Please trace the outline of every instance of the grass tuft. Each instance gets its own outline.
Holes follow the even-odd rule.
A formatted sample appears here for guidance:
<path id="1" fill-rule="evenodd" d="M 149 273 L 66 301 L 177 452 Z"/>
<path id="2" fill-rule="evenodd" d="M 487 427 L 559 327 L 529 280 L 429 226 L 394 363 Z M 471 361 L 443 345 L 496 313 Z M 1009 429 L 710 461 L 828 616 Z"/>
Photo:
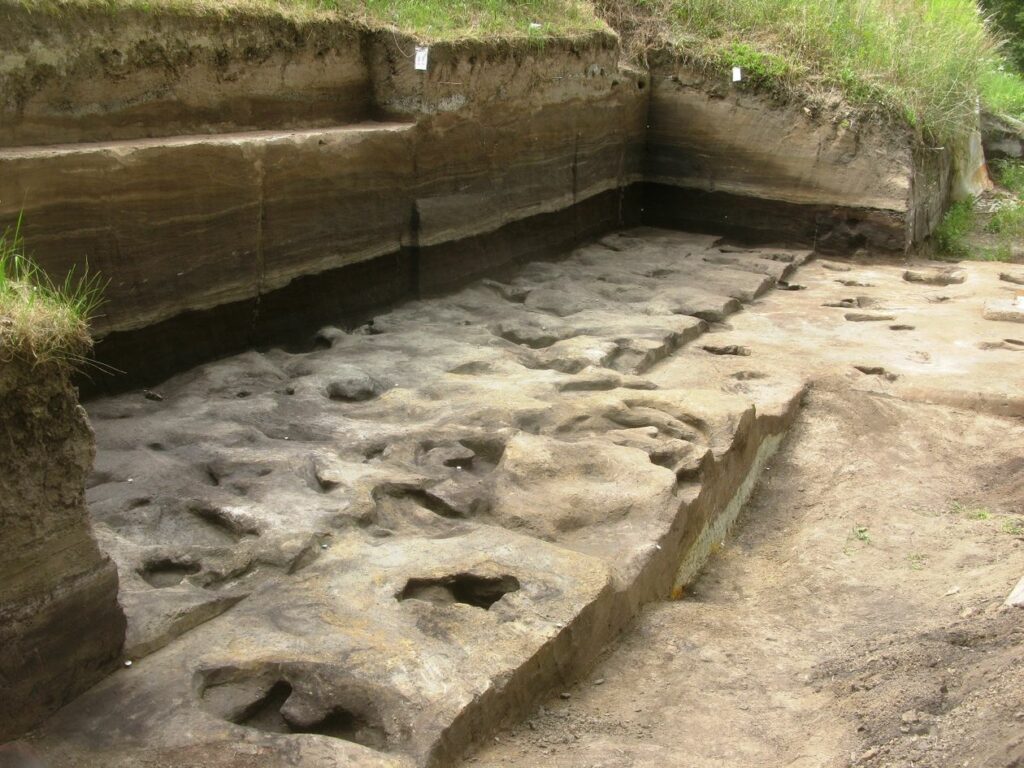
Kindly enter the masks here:
<path id="1" fill-rule="evenodd" d="M 1018 258 L 1016 248 L 1024 237 L 1024 163 L 1011 160 L 996 160 L 990 166 L 993 178 L 1002 189 L 984 196 L 982 202 L 973 199 L 961 201 L 952 206 L 933 235 L 938 258 L 948 260 L 960 260 L 967 259 L 979 261 L 1010 262 Z"/>
<path id="2" fill-rule="evenodd" d="M 982 102 L 987 109 L 992 112 L 1013 117 L 1019 120 L 1024 120 L 1024 77 L 1017 73 L 1009 70 L 1001 63 L 987 69 L 982 75 L 980 83 L 981 97 Z"/>
<path id="3" fill-rule="evenodd" d="M 17 224 L 0 232 L 0 362 L 8 362 L 17 358 L 33 363 L 56 363 L 72 368 L 82 365 L 91 346 L 88 323 L 102 302 L 102 295 L 105 285 L 96 274 L 88 274 L 88 269 L 77 275 L 73 269 L 61 283 L 56 283 L 24 252 L 20 215 Z"/>
<path id="4" fill-rule="evenodd" d="M 958 201 L 952 205 L 935 231 L 933 235 L 939 254 L 945 258 L 958 259 L 968 258 L 971 254 L 971 250 L 967 242 L 967 238 L 974 228 L 975 220 L 975 203 L 973 199 Z"/>

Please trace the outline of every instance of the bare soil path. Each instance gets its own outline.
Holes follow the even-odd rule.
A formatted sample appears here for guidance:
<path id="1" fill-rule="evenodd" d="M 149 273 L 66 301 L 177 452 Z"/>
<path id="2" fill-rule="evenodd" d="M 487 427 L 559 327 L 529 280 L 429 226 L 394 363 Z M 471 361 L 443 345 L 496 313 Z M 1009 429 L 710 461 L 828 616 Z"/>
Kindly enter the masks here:
<path id="1" fill-rule="evenodd" d="M 783 294 L 738 317 L 724 336 L 738 337 L 755 328 L 761 341 L 744 364 L 765 370 L 782 363 L 773 349 L 786 349 L 786 335 L 803 335 L 802 358 L 785 364 L 809 372 L 814 383 L 801 416 L 730 536 L 683 599 L 651 606 L 587 679 L 546 703 L 530 720 L 501 735 L 468 762 L 473 765 L 620 768 L 636 766 L 801 766 L 1024 766 L 1024 612 L 1002 604 L 1024 571 L 1024 425 L 1020 418 L 1003 418 L 941 404 L 915 402 L 921 392 L 963 392 L 963 379 L 947 380 L 933 370 L 984 347 L 974 337 L 990 330 L 966 318 L 976 316 L 966 291 L 910 289 L 895 268 L 860 268 L 837 274 L 821 263 L 800 272 L 817 297 L 800 296 L 806 307 L 819 306 L 852 281 L 879 306 L 899 307 L 901 318 L 939 293 L 948 293 L 955 309 L 932 313 L 930 323 L 959 333 L 960 357 L 948 355 L 921 310 L 914 321 L 921 336 L 904 356 L 910 366 L 927 359 L 929 387 L 916 387 L 914 371 L 899 370 L 891 391 L 880 376 L 851 371 L 846 361 L 876 350 L 891 365 L 903 352 L 878 344 L 884 331 L 864 330 L 861 349 L 848 348 L 841 333 L 833 344 L 813 342 L 828 335 L 826 321 L 802 310 Z M 978 388 L 999 388 L 991 377 Z"/>

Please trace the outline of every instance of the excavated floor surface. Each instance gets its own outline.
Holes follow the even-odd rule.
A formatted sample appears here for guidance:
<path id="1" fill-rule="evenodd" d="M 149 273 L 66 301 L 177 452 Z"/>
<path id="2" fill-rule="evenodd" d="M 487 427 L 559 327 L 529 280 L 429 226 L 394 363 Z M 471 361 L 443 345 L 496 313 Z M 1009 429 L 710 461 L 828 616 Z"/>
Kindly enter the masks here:
<path id="1" fill-rule="evenodd" d="M 774 678 L 757 673 L 777 640 L 826 655 L 825 637 L 858 626 L 899 626 L 905 610 L 811 602 L 839 555 L 816 537 L 802 542 L 822 571 L 760 571 L 742 594 L 748 612 L 763 603 L 784 626 L 747 633 L 742 616 L 718 615 L 693 598 L 654 606 L 596 674 L 593 660 L 647 602 L 707 590 L 707 579 L 686 590 L 705 556 L 716 548 L 814 382 L 810 409 L 829 426 L 807 452 L 824 504 L 856 487 L 857 506 L 815 507 L 822 537 L 841 529 L 852 565 L 842 573 L 856 596 L 880 563 L 861 558 L 876 525 L 893 525 L 897 501 L 911 497 L 930 515 L 938 498 L 919 472 L 946 458 L 951 477 L 937 484 L 970 505 L 975 466 L 1003 463 L 985 477 L 1019 477 L 1024 388 L 1019 372 L 1024 324 L 984 319 L 986 302 L 1005 300 L 1016 289 L 988 265 L 970 266 L 964 282 L 941 286 L 907 280 L 901 267 L 805 262 L 807 252 L 720 247 L 713 238 L 643 228 L 610 236 L 558 262 L 529 265 L 506 282 L 482 281 L 452 296 L 405 305 L 353 333 L 324 328 L 310 348 L 250 353 L 193 370 L 148 393 L 135 393 L 90 404 L 99 450 L 88 498 L 98 536 L 119 567 L 133 663 L 64 709 L 30 739 L 44 758 L 61 765 L 408 765 L 449 763 L 502 722 L 513 722 L 581 676 L 608 681 L 545 704 L 541 716 L 475 758 L 484 762 L 583 765 L 755 765 L 774 741 L 748 733 L 749 753 L 724 751 L 722 719 L 743 723 L 744 705 L 765 718 L 796 701 L 783 724 L 806 726 L 817 701 L 800 665 L 777 695 Z M 997 563 L 973 562 L 955 601 L 992 601 L 1024 567 L 1009 534 L 993 549 Z M 903 426 L 918 420 L 955 435 L 942 454 L 934 440 L 905 438 Z M 701 677 L 704 648 L 718 675 Z M 582 727 L 565 725 L 591 703 Z M 792 673 L 781 655 L 767 667 Z M 840 752 L 856 739 L 830 740 Z"/>
<path id="2" fill-rule="evenodd" d="M 795 278 L 806 290 L 773 293 L 730 321 L 731 329 L 711 336 L 717 345 L 747 347 L 741 367 L 770 377 L 780 370 L 806 377 L 810 386 L 804 409 L 736 526 L 682 600 L 652 605 L 584 681 L 545 702 L 524 724 L 495 737 L 470 765 L 611 768 L 778 766 L 966 767 L 1007 768 L 1024 765 L 1024 611 L 1003 604 L 1024 572 L 1024 425 L 1022 415 L 1024 324 L 984 320 L 985 306 L 1012 298 L 1024 268 L 966 264 L 963 282 L 944 286 L 905 280 L 905 266 L 818 261 L 802 268 Z M 946 283 L 940 269 L 926 268 L 909 276 Z M 658 370 L 656 380 L 685 364 L 685 354 Z M 721 357 L 720 380 L 737 366 Z"/>
<path id="3" fill-rule="evenodd" d="M 134 662 L 55 715 L 32 739 L 44 758 L 61 765 L 388 765 L 447 764 L 500 723 L 526 715 L 546 692 L 579 676 L 646 601 L 661 599 L 693 575 L 717 535 L 746 499 L 759 470 L 794 418 L 805 386 L 799 376 L 717 378 L 715 361 L 729 350 L 700 346 L 709 331 L 804 263 L 807 251 L 718 249 L 712 237 L 640 229 L 607 237 L 560 262 L 528 265 L 507 282 L 481 281 L 452 296 L 404 305 L 352 333 L 325 327 L 307 349 L 256 351 L 192 370 L 157 389 L 94 402 L 89 407 L 99 450 L 87 497 L 98 538 L 117 563 L 129 626 L 126 656 Z M 662 371 L 684 349 L 697 353 L 669 376 Z"/>

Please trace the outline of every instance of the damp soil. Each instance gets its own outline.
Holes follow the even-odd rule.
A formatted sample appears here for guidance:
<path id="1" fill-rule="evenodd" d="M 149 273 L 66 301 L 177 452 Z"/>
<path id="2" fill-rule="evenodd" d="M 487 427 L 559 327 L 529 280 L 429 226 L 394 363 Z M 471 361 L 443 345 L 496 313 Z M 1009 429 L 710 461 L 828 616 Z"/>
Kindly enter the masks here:
<path id="1" fill-rule="evenodd" d="M 1002 603 L 1024 571 L 1024 423 L 852 389 L 838 379 L 817 382 L 787 443 L 771 464 L 737 526 L 681 600 L 653 605 L 585 680 L 548 700 L 529 720 L 499 735 L 468 761 L 470 765 L 626 768 L 646 766 L 980 766 L 1006 768 L 1024 765 L 1024 612 Z"/>

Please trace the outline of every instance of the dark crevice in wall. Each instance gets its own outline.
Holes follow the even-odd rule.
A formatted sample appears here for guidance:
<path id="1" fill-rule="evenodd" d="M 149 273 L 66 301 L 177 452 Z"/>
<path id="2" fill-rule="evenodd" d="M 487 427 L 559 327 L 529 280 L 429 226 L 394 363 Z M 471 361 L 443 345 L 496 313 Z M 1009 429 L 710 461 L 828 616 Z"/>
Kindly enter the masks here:
<path id="1" fill-rule="evenodd" d="M 266 223 L 266 176 L 263 158 L 256 160 L 255 167 L 259 178 L 258 185 L 259 191 L 255 238 L 256 242 L 256 254 L 257 270 L 256 293 L 253 305 L 253 332 L 259 324 L 260 316 L 261 300 L 265 289 L 266 263 L 264 248 L 264 234 Z"/>
<path id="2" fill-rule="evenodd" d="M 720 235 L 751 244 L 781 243 L 810 247 L 829 253 L 849 253 L 863 247 L 871 247 L 886 251 L 903 252 L 906 234 L 905 218 L 896 212 L 825 205 L 801 204 L 647 182 L 643 187 L 644 224 Z"/>

